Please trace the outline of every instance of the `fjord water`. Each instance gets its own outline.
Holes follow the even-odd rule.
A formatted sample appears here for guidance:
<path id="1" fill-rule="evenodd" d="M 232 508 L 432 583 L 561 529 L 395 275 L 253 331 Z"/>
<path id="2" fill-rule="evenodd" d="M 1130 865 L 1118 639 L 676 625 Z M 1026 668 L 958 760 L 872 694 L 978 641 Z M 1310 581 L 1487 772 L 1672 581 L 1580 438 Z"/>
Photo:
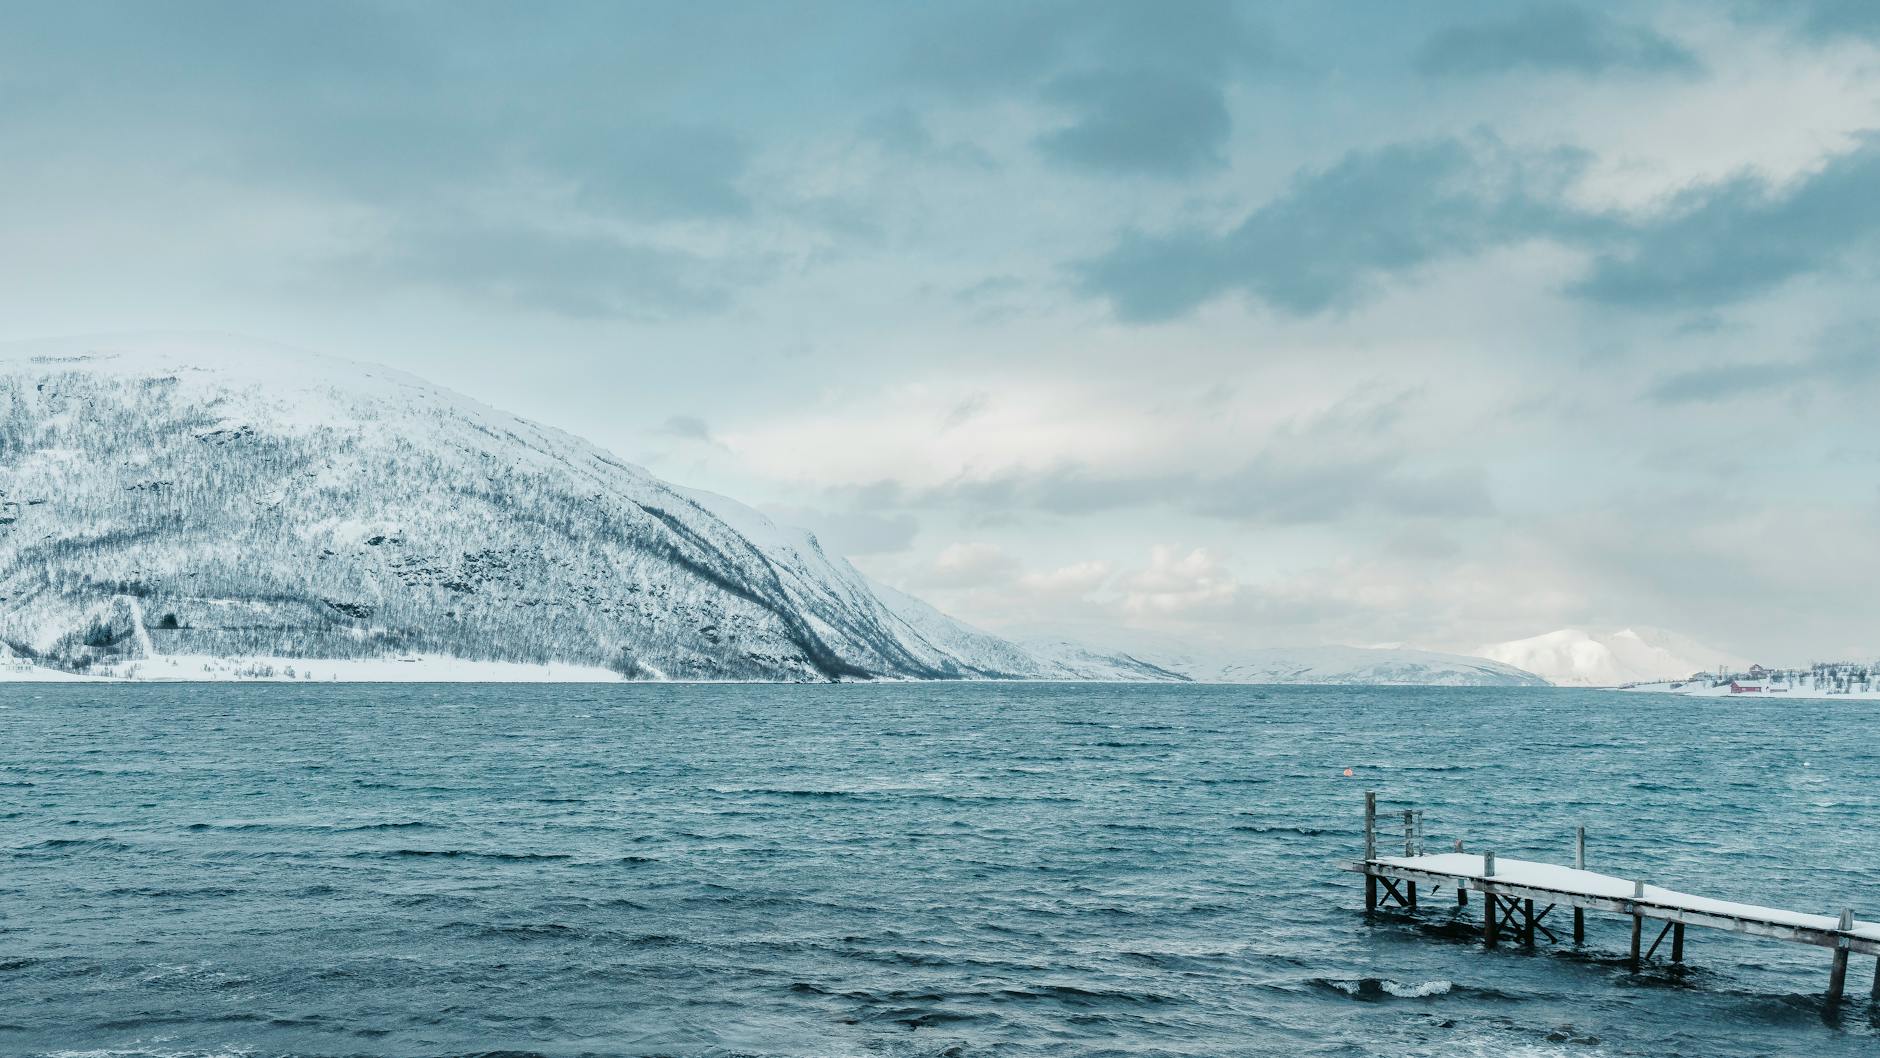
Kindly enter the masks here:
<path id="1" fill-rule="evenodd" d="M 1862 703 L 1769 699 L 1690 700 L 1595 691 L 1024 685 L 647 686 L 0 685 L 0 1053 L 114 1055 L 972 1055 L 1870 1055 L 1880 1049 L 1865 957 L 1855 957 L 1845 1007 L 1824 1011 L 1827 951 L 1691 929 L 1687 972 L 1624 972 L 1625 920 L 1591 915 L 1588 946 L 1478 947 L 1479 902 L 1458 922 L 1451 894 L 1426 895 L 1420 918 L 1363 915 L 1361 885 L 1336 867 L 1360 852 L 1362 791 L 1422 808 L 1431 839 L 1538 858 L 1569 857 L 1571 826 L 1587 824 L 1592 865 L 1655 882 L 1798 909 L 1880 911 L 1880 724 Z"/>

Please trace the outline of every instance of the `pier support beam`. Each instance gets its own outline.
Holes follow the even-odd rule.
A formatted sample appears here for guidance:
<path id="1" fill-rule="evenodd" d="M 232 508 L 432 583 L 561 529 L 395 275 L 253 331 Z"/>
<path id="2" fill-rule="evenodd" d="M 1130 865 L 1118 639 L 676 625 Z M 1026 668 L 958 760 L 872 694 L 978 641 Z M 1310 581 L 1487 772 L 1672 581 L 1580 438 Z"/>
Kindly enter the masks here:
<path id="1" fill-rule="evenodd" d="M 1366 875 L 1366 912 L 1373 912 L 1377 909 L 1379 894 L 1379 879 L 1374 875 Z"/>
<path id="2" fill-rule="evenodd" d="M 1684 923 L 1674 923 L 1672 939 L 1671 959 L 1673 963 L 1681 964 L 1683 960 L 1684 934 L 1685 928 Z"/>
<path id="3" fill-rule="evenodd" d="M 1411 880 L 1407 885 L 1405 893 L 1406 897 L 1406 907 L 1410 910 L 1414 911 L 1417 907 L 1417 883 Z"/>
<path id="4" fill-rule="evenodd" d="M 1848 956 L 1844 937 L 1840 945 L 1834 949 L 1831 976 L 1826 1001 L 1830 1006 L 1839 1003 L 1844 995 Z M 1840 917 L 1838 928 L 1843 931 L 1851 930 L 1854 922 L 1852 909 L 1844 909 Z"/>
<path id="5" fill-rule="evenodd" d="M 1499 920 L 1498 897 L 1492 893 L 1483 892 L 1484 902 L 1485 924 L 1484 943 L 1486 948 L 1495 948 L 1498 942 Z"/>
<path id="6" fill-rule="evenodd" d="M 1629 963 L 1630 969 L 1635 972 L 1641 967 L 1641 947 L 1644 916 L 1634 913 L 1632 917 Z"/>
<path id="7" fill-rule="evenodd" d="M 1574 865 L 1576 869 L 1585 870 L 1585 826 L 1576 827 L 1575 861 Z M 1576 906 L 1573 910 L 1573 940 L 1576 945 L 1584 944 L 1584 910 Z"/>

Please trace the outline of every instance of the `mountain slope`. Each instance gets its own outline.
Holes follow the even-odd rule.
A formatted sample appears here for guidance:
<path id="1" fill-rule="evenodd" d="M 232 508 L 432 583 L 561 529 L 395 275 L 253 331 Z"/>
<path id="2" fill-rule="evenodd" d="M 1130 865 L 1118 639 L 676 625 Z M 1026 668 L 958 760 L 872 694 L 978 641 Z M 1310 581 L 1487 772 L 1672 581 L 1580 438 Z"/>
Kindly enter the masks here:
<path id="1" fill-rule="evenodd" d="M 845 561 L 825 554 L 812 536 L 783 528 L 729 499 L 675 487 L 578 439 L 481 405 L 397 371 L 220 340 L 167 338 L 39 343 L 0 350 L 0 637 L 14 652 L 74 670 L 151 655 L 367 658 L 427 653 L 493 661 L 604 666 L 629 678 L 781 679 L 890 678 L 1081 678 L 1110 672 L 1049 661 L 927 610 L 915 625 Z"/>
<path id="2" fill-rule="evenodd" d="M 1749 662 L 1710 648 L 1673 633 L 1651 629 L 1625 629 L 1612 632 L 1600 632 L 1578 628 L 1568 628 L 1525 639 L 1486 646 L 1477 651 L 1483 657 L 1534 672 L 1558 684 L 1574 686 L 1616 686 L 1627 683 L 1682 679 L 1695 672 L 1714 670 L 1721 664 L 1734 670 L 1748 667 Z"/>
<path id="3" fill-rule="evenodd" d="M 1342 646 L 1268 648 L 1239 651 L 1212 657 L 1169 656 L 1161 662 L 1205 682 L 1263 684 L 1403 685 L 1440 686 L 1546 686 L 1548 681 L 1520 668 L 1480 658 L 1405 648 L 1373 648 Z"/>

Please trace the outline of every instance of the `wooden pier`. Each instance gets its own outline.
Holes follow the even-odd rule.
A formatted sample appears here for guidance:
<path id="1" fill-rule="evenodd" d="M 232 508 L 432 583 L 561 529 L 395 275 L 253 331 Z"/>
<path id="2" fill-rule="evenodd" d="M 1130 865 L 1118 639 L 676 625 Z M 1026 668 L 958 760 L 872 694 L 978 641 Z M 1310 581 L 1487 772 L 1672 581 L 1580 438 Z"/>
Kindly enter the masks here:
<path id="1" fill-rule="evenodd" d="M 1843 998 L 1850 953 L 1877 956 L 1871 996 L 1880 1003 L 1880 922 L 1857 920 L 1851 908 L 1834 915 L 1809 914 L 1699 896 L 1585 869 L 1585 828 L 1576 831 L 1574 866 L 1496 857 L 1495 852 L 1465 853 L 1459 839 L 1452 850 L 1428 854 L 1423 847 L 1422 813 L 1409 810 L 1380 819 L 1374 793 L 1365 794 L 1365 859 L 1345 869 L 1365 875 L 1367 912 L 1394 904 L 1411 912 L 1418 908 L 1419 885 L 1430 895 L 1444 885 L 1454 890 L 1457 907 L 1467 907 L 1471 891 L 1481 896 L 1484 946 L 1494 948 L 1507 936 L 1531 947 L 1540 933 L 1557 944 L 1561 938 L 1543 922 L 1558 908 L 1572 909 L 1571 940 L 1576 945 L 1584 942 L 1584 913 L 1590 909 L 1625 916 L 1631 920 L 1629 965 L 1636 971 L 1670 935 L 1669 960 L 1683 963 L 1686 925 L 1827 948 L 1832 954 L 1827 1003 L 1836 1004 Z M 1403 855 L 1382 855 L 1380 841 L 1394 842 L 1398 817 L 1402 827 Z M 1641 952 L 1648 922 L 1663 924 L 1649 947 Z"/>

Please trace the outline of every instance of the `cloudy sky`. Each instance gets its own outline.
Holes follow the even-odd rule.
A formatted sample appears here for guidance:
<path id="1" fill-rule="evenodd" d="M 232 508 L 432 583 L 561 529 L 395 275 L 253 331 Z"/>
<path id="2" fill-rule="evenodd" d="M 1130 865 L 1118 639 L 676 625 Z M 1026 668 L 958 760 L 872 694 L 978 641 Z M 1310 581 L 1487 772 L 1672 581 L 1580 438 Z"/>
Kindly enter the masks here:
<path id="1" fill-rule="evenodd" d="M 400 367 L 603 444 L 675 481 L 728 493 L 811 528 L 868 572 L 992 629 L 1225 646 L 1393 643 L 1460 649 L 1571 625 L 1664 627 L 1765 660 L 1880 651 L 1880 5 L 1856 0 L 1682 4 L 1074 3 L 153 3 L 10 3 L 0 10 L 0 338 L 173 329 L 234 332 Z"/>

